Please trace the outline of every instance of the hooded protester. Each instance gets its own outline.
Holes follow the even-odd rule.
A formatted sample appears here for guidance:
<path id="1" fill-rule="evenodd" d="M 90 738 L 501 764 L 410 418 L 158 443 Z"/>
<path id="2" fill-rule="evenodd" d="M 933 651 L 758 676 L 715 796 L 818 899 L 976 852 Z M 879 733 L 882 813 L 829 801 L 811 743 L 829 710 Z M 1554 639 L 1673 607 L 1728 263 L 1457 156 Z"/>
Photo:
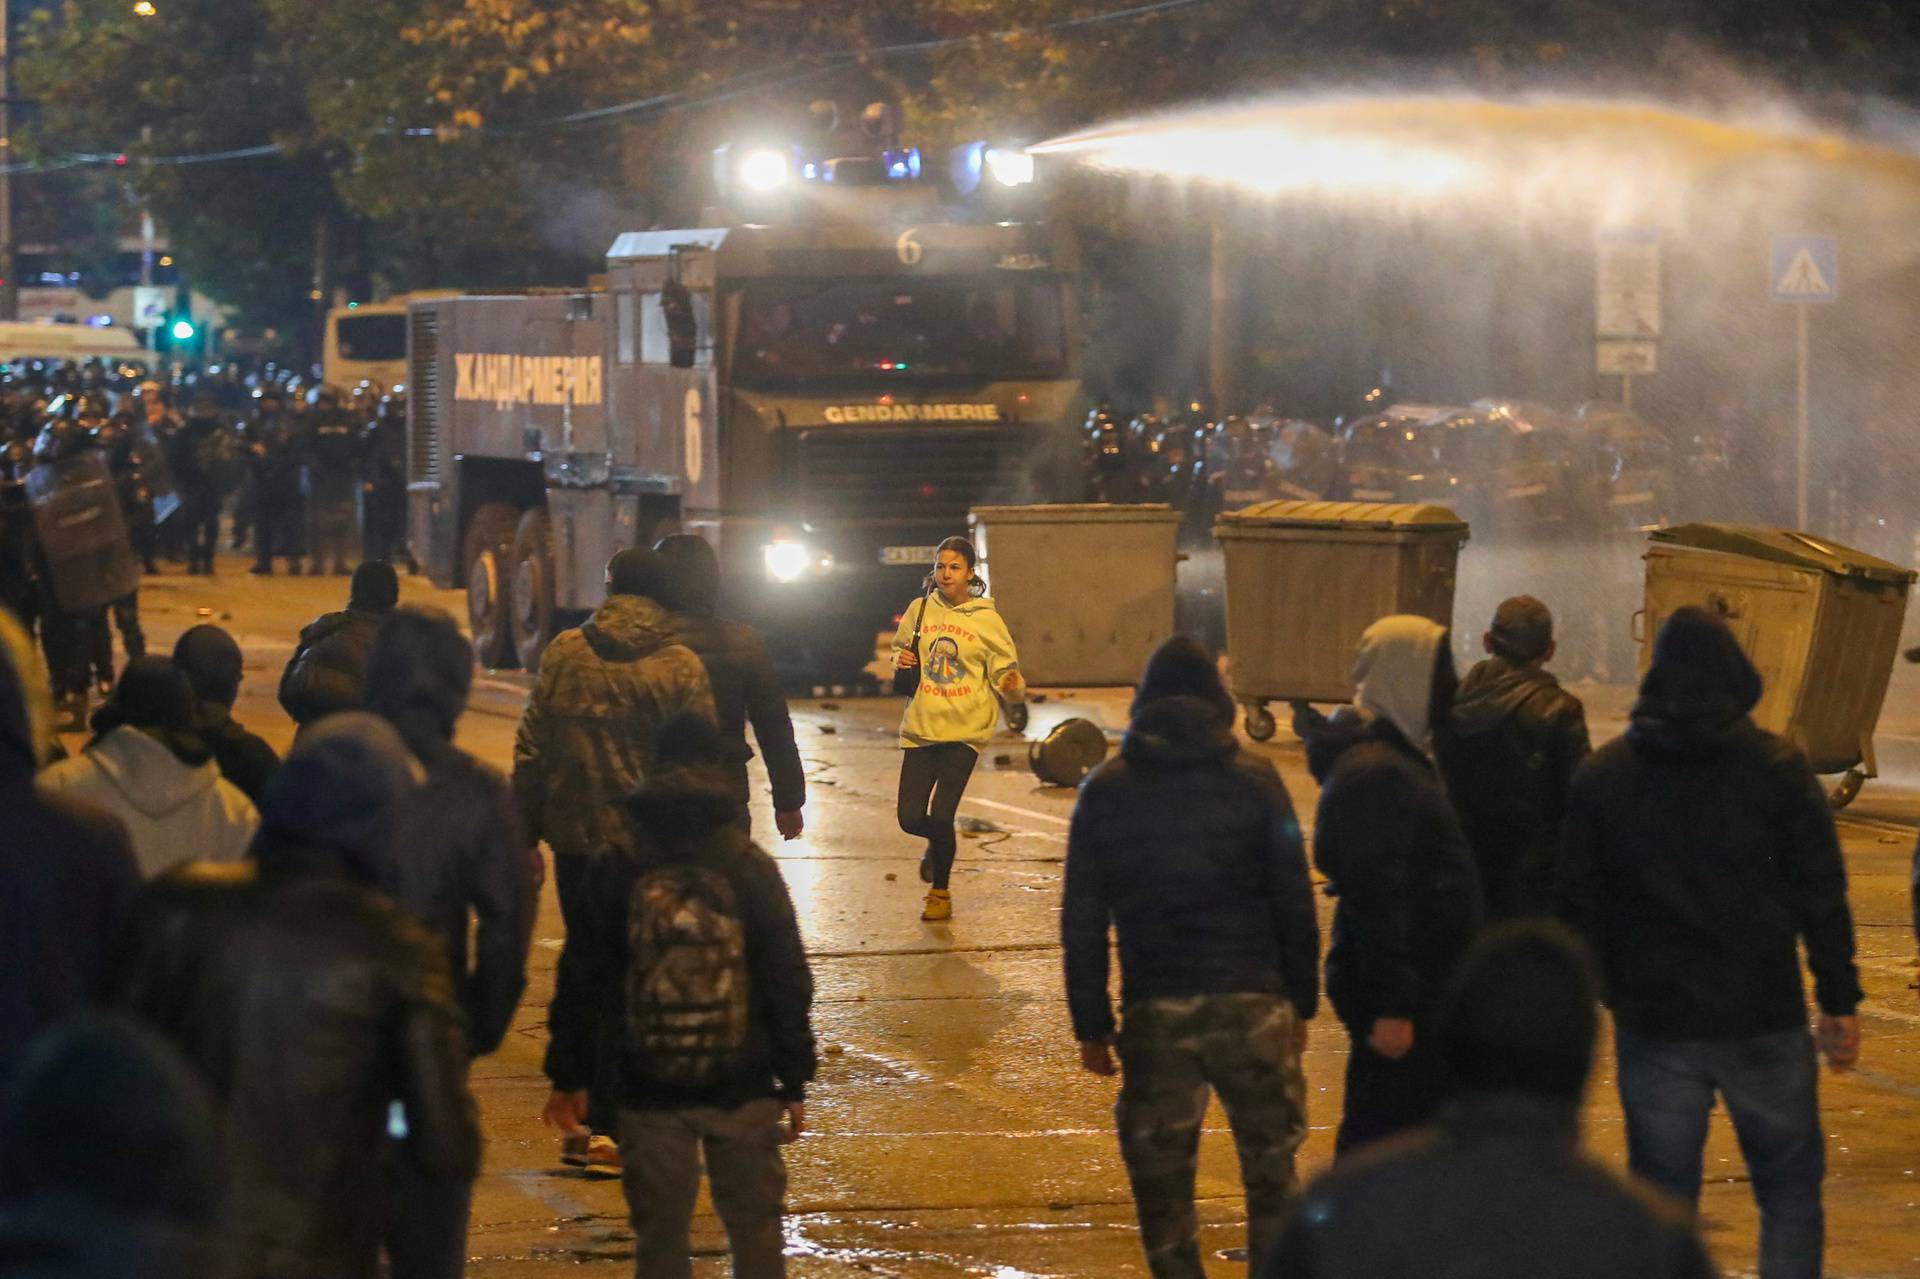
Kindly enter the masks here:
<path id="1" fill-rule="evenodd" d="M 42 792 L 68 795 L 106 809 L 125 824 L 140 871 L 148 880 L 187 860 L 236 861 L 244 855 L 260 821 L 254 805 L 239 789 L 222 777 L 209 749 L 192 729 L 192 693 L 186 679 L 167 658 L 137 657 L 126 665 L 110 698 L 90 720 L 95 735 L 80 755 L 50 766 L 37 779 Z"/>
<path id="2" fill-rule="evenodd" d="M 1471 853 L 1427 749 L 1434 727 L 1444 722 L 1456 688 L 1446 629 L 1425 618 L 1397 614 L 1373 623 L 1358 642 L 1352 674 L 1358 710 L 1344 710 L 1314 729 L 1306 742 L 1309 769 L 1321 785 L 1314 842 L 1314 860 L 1337 900 L 1326 962 L 1326 991 L 1351 1040 L 1343 1116 L 1336 1142 L 1336 1157 L 1427 1120 L 1442 1097 L 1443 1065 L 1432 1038 L 1433 1016 L 1449 977 L 1482 918 L 1482 899 Z"/>
<path id="3" fill-rule="evenodd" d="M 425 782 L 403 802 L 386 887 L 390 897 L 440 938 L 465 1012 L 469 1052 L 475 1057 L 495 1052 L 509 1028 L 522 994 L 537 898 L 534 869 L 511 788 L 500 773 L 452 744 L 455 727 L 467 704 L 474 664 L 474 651 L 450 615 L 431 607 L 398 608 L 381 626 L 370 653 L 366 686 L 367 710 L 391 723 L 425 771 Z M 470 1183 L 426 1181 L 401 1161 L 397 1206 L 388 1245 L 396 1276 L 459 1276 L 465 1264 Z"/>
<path id="4" fill-rule="evenodd" d="M 221 1228 L 245 1274 L 360 1279 L 373 1276 L 392 1211 L 386 1172 L 392 1104 L 397 1101 L 406 1127 L 399 1154 L 430 1180 L 470 1182 L 480 1160 L 477 1115 L 466 1083 L 467 1041 L 441 944 L 378 891 L 390 873 L 399 807 L 418 781 L 418 768 L 391 726 L 365 713 L 341 713 L 303 733 L 263 796 L 262 824 L 249 867 L 187 865 L 149 886 L 136 909 L 107 987 L 110 1002 L 146 1021 L 176 1045 L 212 1085 L 224 1113 L 229 1199 Z"/>
<path id="5" fill-rule="evenodd" d="M 1296 1190 L 1295 1153 L 1307 1130 L 1301 1050 L 1318 1001 L 1319 934 L 1300 830 L 1287 790 L 1270 762 L 1240 752 L 1233 736 L 1235 707 L 1206 651 L 1178 635 L 1163 643 L 1147 663 L 1119 758 L 1099 766 L 1082 786 L 1069 833 L 1061 923 L 1069 1007 L 1085 1070 L 1113 1075 L 1114 1018 L 1109 993 L 1109 931 L 1118 932 L 1122 976 L 1118 1126 L 1149 1265 L 1156 1279 L 1199 1279 L 1203 1274 L 1193 1190 L 1201 1127 L 1210 1094 L 1218 1091 L 1238 1147 L 1248 1206 L 1250 1263 L 1256 1272 L 1270 1254 Z"/>
<path id="6" fill-rule="evenodd" d="M 296 724 L 303 726 L 336 711 L 357 709 L 362 706 L 368 654 L 381 623 L 398 602 L 398 576 L 390 564 L 376 561 L 359 564 L 352 575 L 347 609 L 325 614 L 302 630 L 296 649 L 285 668 L 278 692 L 279 703 Z"/>
<path id="7" fill-rule="evenodd" d="M 745 742 L 749 721 L 769 775 L 776 826 L 783 839 L 796 839 L 803 833 L 806 781 L 785 696 L 762 637 L 753 627 L 716 616 L 720 592 L 720 567 L 713 547 L 697 535 L 681 534 L 662 539 L 653 549 L 664 558 L 669 571 L 663 604 L 671 611 L 670 628 L 674 638 L 699 655 L 713 687 L 719 729 L 728 749 L 732 790 L 744 810 L 750 799 L 747 765 L 754 755 Z"/>
<path id="8" fill-rule="evenodd" d="M 257 804 L 265 786 L 279 763 L 279 756 L 264 739 L 242 727 L 231 715 L 243 679 L 243 655 L 231 635 L 220 627 L 205 623 L 190 628 L 181 635 L 172 652 L 172 662 L 186 677 L 193 693 L 192 728 L 209 749 L 222 775 Z"/>
<path id="9" fill-rule="evenodd" d="M 16 1279 L 189 1279 L 226 1273 L 219 1256 L 217 1228 L 225 1188 L 214 1107 L 205 1086 L 171 1046 L 134 1022 L 99 1013 L 84 1013 L 31 1044 L 0 1107 L 0 1272 Z"/>
<path id="10" fill-rule="evenodd" d="M 0 842 L 0 1085 L 11 1075 L 18 1056 L 36 1033 L 84 1005 L 98 986 L 112 937 L 141 883 L 123 823 L 105 810 L 69 796 L 37 791 L 33 777 L 54 743 L 52 695 L 31 638 L 4 610 L 0 610 L 0 811 L 5 813 L 8 838 Z"/>
<path id="11" fill-rule="evenodd" d="M 1621 1177 L 1581 1150 L 1579 1118 L 1597 1033 L 1595 982 L 1585 948 L 1562 927 L 1544 919 L 1495 926 L 1469 950 L 1439 1016 L 1438 1035 L 1449 1078 L 1449 1098 L 1430 1126 L 1339 1165 L 1309 1187 L 1283 1236 L 1272 1266 L 1251 1271 L 1259 1279 L 1421 1279 L 1433 1275 L 1550 1275 L 1562 1279 L 1710 1279 L 1716 1272 L 1684 1211 L 1640 1183 Z"/>
<path id="12" fill-rule="evenodd" d="M 1736 1126 L 1761 1218 L 1760 1273 L 1768 1279 L 1815 1279 L 1822 1274 L 1824 1149 L 1817 1094 L 1816 1046 L 1838 1070 L 1857 1059 L 1859 986 L 1846 876 L 1830 807 L 1802 751 L 1749 718 L 1763 691 L 1761 678 L 1724 621 L 1706 609 L 1684 606 L 1662 625 L 1625 734 L 1596 752 L 1573 778 L 1561 861 L 1560 889 L 1566 915 L 1600 955 L 1614 1027 L 1630 1169 L 1692 1206 L 1700 1195 L 1703 1151 L 1716 1093 Z M 1817 1037 L 1809 1035 L 1799 956 L 1803 945 L 1819 1011 Z"/>
<path id="13" fill-rule="evenodd" d="M 1582 704 L 1544 668 L 1556 651 L 1551 613 L 1543 603 L 1528 595 L 1502 601 L 1482 641 L 1490 657 L 1476 664 L 1460 684 L 1446 731 L 1434 735 L 1435 753 L 1476 860 L 1490 919 L 1551 912 L 1553 902 L 1553 869 L 1571 774 L 1591 751 Z"/>
<path id="14" fill-rule="evenodd" d="M 706 716 L 681 712 L 664 722 L 657 737 L 657 766 L 627 805 L 639 837 L 636 851 L 592 859 L 588 927 L 569 931 L 557 974 L 545 1068 L 553 1087 L 544 1118 L 563 1132 L 584 1132 L 604 1040 L 618 1044 L 617 1098 L 624 1186 L 635 1237 L 635 1273 L 653 1279 L 686 1279 L 692 1273 L 689 1230 L 704 1161 L 713 1203 L 724 1223 L 737 1279 L 778 1279 L 784 1275 L 783 1222 L 786 1175 L 778 1145 L 798 1139 L 805 1123 L 805 1090 L 818 1065 L 810 1017 L 813 981 L 791 898 L 776 862 L 751 841 L 738 822 L 726 746 Z"/>
<path id="15" fill-rule="evenodd" d="M 651 550 L 630 547 L 614 555 L 607 568 L 607 598 L 584 626 L 560 632 L 548 646 L 516 736 L 512 780 L 530 841 L 544 841 L 552 848 L 555 883 L 569 936 L 590 924 L 592 904 L 587 886 L 588 869 L 599 857 L 634 855 L 635 834 L 625 801 L 652 773 L 654 734 L 665 721 L 683 710 L 714 719 L 712 686 L 697 654 L 673 640 L 668 616 L 658 602 L 669 588 L 665 561 Z M 599 1176 L 620 1175 L 618 1150 L 612 1134 L 618 1119 L 611 1086 L 596 1086 L 591 1139 L 565 1138 L 561 1161 Z M 610 1042 L 597 1057 L 608 1081 L 614 1066 Z"/>

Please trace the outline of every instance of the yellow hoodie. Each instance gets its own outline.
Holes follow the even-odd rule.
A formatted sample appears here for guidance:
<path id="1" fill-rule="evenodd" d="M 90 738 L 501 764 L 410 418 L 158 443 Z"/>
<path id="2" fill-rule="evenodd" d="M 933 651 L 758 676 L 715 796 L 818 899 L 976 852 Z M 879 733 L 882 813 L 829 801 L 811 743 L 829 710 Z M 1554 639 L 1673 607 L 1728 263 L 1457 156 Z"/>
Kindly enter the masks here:
<path id="1" fill-rule="evenodd" d="M 914 602 L 903 616 L 891 648 L 895 654 L 912 649 L 915 626 L 924 606 L 927 615 L 919 639 L 921 682 L 903 717 L 899 739 L 903 748 L 961 741 L 982 751 L 994 735 L 1000 705 L 995 690 L 1009 671 L 1018 670 L 1018 657 L 1006 625 L 990 598 L 971 598 L 957 606 L 948 606 L 937 591 Z"/>

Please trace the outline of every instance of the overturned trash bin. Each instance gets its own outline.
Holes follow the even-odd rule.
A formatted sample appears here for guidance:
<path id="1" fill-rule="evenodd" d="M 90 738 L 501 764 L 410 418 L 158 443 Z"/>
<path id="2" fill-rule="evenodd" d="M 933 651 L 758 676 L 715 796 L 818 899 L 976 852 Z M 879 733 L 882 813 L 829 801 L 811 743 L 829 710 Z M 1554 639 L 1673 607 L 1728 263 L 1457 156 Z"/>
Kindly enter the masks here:
<path id="1" fill-rule="evenodd" d="M 1764 691 L 1752 719 L 1761 727 L 1791 739 L 1805 751 L 1816 773 L 1843 775 L 1829 797 L 1837 809 L 1854 799 L 1865 780 L 1878 775 L 1872 739 L 1897 653 L 1913 571 L 1816 535 L 1766 526 L 1696 523 L 1652 531 L 1646 557 L 1645 591 L 1640 630 L 1640 670 L 1645 673 L 1660 626 L 1681 606 L 1710 608 L 1725 620 L 1762 677 Z"/>
<path id="2" fill-rule="evenodd" d="M 1051 504 L 973 507 L 968 520 L 996 606 L 1017 643 L 1023 677 L 1034 686 L 1108 686 L 1135 684 L 1153 650 L 1174 633 L 1175 577 L 1180 513 L 1166 504 Z"/>
<path id="3" fill-rule="evenodd" d="M 1267 740 L 1276 728 L 1267 704 L 1273 701 L 1346 702 L 1355 694 L 1350 675 L 1355 645 L 1367 627 L 1383 616 L 1414 613 L 1451 627 L 1458 552 L 1468 537 L 1468 524 L 1448 508 L 1429 504 L 1274 500 L 1223 514 L 1214 528 L 1225 560 L 1227 630 L 1232 696 L 1246 705 L 1246 731 L 1257 740 Z"/>

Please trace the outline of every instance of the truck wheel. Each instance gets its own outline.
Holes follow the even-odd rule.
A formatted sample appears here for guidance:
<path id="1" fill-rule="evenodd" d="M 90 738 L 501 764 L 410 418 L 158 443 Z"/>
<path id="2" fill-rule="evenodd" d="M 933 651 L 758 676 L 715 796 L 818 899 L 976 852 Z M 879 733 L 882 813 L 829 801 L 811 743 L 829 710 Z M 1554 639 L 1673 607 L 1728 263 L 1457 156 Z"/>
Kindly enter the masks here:
<path id="1" fill-rule="evenodd" d="M 474 512 L 463 543 L 463 558 L 467 568 L 467 588 L 470 631 L 477 661 L 487 669 L 513 666 L 514 645 L 511 627 L 511 589 L 510 562 L 519 511 L 507 503 L 486 503 Z"/>
<path id="2" fill-rule="evenodd" d="M 527 511 L 520 519 L 512 544 L 511 626 L 513 642 L 524 670 L 537 672 L 542 654 L 558 630 L 555 606 L 551 523 L 548 513 L 543 507 Z"/>

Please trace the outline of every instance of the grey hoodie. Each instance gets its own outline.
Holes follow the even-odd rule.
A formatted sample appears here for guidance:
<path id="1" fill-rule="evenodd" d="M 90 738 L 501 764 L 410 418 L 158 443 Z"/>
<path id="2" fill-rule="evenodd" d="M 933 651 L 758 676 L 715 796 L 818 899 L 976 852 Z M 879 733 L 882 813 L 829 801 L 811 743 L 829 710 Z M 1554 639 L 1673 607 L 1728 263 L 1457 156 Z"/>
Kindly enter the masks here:
<path id="1" fill-rule="evenodd" d="M 222 778 L 211 759 L 194 767 L 181 761 L 168 746 L 141 729 L 123 725 L 113 729 L 77 756 L 46 768 L 36 780 L 44 792 L 61 793 L 86 800 L 114 814 L 126 825 L 141 872 L 148 880 L 187 860 L 239 861 L 244 855 L 258 825 L 258 813 L 248 797 Z"/>

